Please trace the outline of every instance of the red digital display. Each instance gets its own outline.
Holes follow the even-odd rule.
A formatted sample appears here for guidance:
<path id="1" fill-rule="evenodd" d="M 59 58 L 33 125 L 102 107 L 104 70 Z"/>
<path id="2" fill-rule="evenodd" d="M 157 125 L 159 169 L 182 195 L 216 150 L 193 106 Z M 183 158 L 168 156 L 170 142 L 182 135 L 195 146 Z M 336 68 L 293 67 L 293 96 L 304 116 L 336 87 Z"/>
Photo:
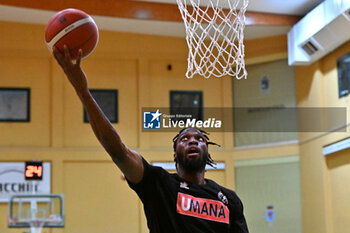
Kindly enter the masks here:
<path id="1" fill-rule="evenodd" d="M 43 174 L 43 163 L 40 161 L 31 161 L 25 163 L 25 179 L 28 180 L 42 180 Z"/>

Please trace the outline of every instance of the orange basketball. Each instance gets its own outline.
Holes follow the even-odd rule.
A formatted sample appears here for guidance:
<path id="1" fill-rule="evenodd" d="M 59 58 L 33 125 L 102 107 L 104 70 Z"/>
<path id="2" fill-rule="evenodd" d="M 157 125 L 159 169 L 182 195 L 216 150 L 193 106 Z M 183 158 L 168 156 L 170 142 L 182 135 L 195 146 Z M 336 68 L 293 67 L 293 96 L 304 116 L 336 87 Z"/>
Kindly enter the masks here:
<path id="1" fill-rule="evenodd" d="M 97 44 L 98 40 L 98 30 L 97 26 L 94 21 L 89 15 L 84 12 L 80 10 L 74 9 L 66 9 L 56 13 L 50 20 L 47 25 L 45 31 L 45 40 L 48 47 L 52 53 L 54 46 L 63 53 L 63 46 L 67 45 L 72 59 L 77 59 L 79 49 L 82 49 L 83 52 L 82 57 L 86 57 L 93 51 Z"/>

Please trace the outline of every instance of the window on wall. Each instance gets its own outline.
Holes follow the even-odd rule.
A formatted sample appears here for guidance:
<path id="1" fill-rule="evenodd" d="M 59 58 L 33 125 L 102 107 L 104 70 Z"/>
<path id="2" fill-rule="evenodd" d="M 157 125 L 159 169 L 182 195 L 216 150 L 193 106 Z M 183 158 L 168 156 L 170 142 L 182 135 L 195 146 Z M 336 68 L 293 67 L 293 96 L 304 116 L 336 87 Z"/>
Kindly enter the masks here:
<path id="1" fill-rule="evenodd" d="M 293 67 L 288 66 L 287 60 L 279 60 L 275 61 L 257 64 L 247 65 L 248 78 L 242 82 L 233 78 L 234 129 L 234 139 L 235 147 L 240 147 L 276 143 L 290 143 L 295 142 L 298 138 L 298 126 L 296 106 L 295 85 L 294 71 Z"/>
<path id="2" fill-rule="evenodd" d="M 187 118 L 202 120 L 203 120 L 203 96 L 202 91 L 170 91 L 170 114 L 177 116 L 172 120 L 179 120 Z M 187 116 L 192 116 L 190 117 L 185 117 Z"/>
<path id="3" fill-rule="evenodd" d="M 0 122 L 30 122 L 30 88 L 0 88 Z"/>
<path id="4" fill-rule="evenodd" d="M 118 90 L 104 89 L 90 89 L 90 93 L 94 98 L 99 106 L 111 123 L 118 123 Z M 84 110 L 84 123 L 88 123 L 89 121 L 87 113 L 85 109 Z"/>
<path id="5" fill-rule="evenodd" d="M 338 59 L 337 63 L 338 77 L 338 90 L 339 98 L 346 96 L 350 93 L 350 53 L 349 53 Z"/>

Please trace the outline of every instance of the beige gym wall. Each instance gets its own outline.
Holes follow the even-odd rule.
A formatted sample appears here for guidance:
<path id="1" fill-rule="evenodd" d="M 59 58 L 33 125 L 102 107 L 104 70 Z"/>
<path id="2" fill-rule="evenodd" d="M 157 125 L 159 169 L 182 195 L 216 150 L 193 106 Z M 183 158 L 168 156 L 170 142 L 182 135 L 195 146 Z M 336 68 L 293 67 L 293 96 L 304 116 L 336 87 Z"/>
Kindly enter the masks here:
<path id="1" fill-rule="evenodd" d="M 349 127 L 344 125 L 347 132 L 329 133 L 300 133 L 300 160 L 303 220 L 303 232 L 312 233 L 342 233 L 349 232 L 349 225 L 350 215 L 347 210 L 350 204 L 349 199 L 350 186 L 348 184 L 350 180 L 349 161 L 348 157 L 350 153 L 348 149 L 325 157 L 322 150 L 324 146 L 331 144 L 349 137 Z M 296 85 L 297 107 L 347 107 L 347 122 L 349 122 L 349 96 L 338 99 L 338 80 L 336 63 L 337 59 L 350 52 L 350 42 L 348 42 L 317 62 L 309 66 L 304 67 L 300 66 L 296 67 Z"/>
<path id="2" fill-rule="evenodd" d="M 48 232 L 83 232 L 87 233 L 106 232 L 145 232 L 142 214 L 142 207 L 135 193 L 128 188 L 126 182 L 122 180 L 120 171 L 115 167 L 95 138 L 89 125 L 82 122 L 83 109 L 71 86 L 47 49 L 44 40 L 44 26 L 18 23 L 0 22 L 0 87 L 31 87 L 31 121 L 27 123 L 0 123 L 0 161 L 22 161 L 35 159 L 52 162 L 52 193 L 64 193 L 66 202 L 66 227 L 62 229 L 49 229 Z M 204 107 L 232 107 L 232 86 L 230 78 L 205 80 L 201 78 L 187 80 L 184 76 L 186 66 L 187 52 L 186 41 L 182 38 L 176 38 L 101 31 L 99 43 L 93 54 L 81 63 L 89 78 L 90 88 L 119 89 L 119 123 L 115 124 L 125 143 L 142 154 L 150 161 L 172 161 L 172 147 L 171 140 L 175 133 L 141 133 L 141 107 L 167 107 L 169 103 L 169 90 L 203 90 Z M 294 155 L 298 154 L 298 144 L 240 150 L 234 150 L 232 133 L 212 133 L 210 139 L 222 145 L 221 149 L 213 147 L 211 149 L 214 160 L 226 163 L 226 171 L 207 172 L 209 177 L 230 188 L 234 188 L 234 160 L 241 160 Z M 246 43 L 247 63 L 251 64 L 286 58 L 286 36 L 278 36 L 269 38 L 250 41 Z M 0 203 L 0 231 L 7 233 L 23 232 L 23 229 L 7 229 L 7 207 L 6 203 Z M 167 70 L 168 63 L 172 65 L 172 71 Z"/>

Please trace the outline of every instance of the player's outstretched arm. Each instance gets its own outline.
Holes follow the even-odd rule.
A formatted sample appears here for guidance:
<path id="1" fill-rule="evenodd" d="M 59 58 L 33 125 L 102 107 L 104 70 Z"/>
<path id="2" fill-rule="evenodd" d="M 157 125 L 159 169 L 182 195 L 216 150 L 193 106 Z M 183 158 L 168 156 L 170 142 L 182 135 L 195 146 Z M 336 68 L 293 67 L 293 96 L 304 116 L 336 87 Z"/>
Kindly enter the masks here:
<path id="1" fill-rule="evenodd" d="M 118 133 L 96 103 L 89 91 L 87 79 L 80 65 L 82 55 L 82 51 L 80 49 L 78 58 L 74 64 L 71 58 L 67 46 L 64 46 L 64 54 L 55 49 L 53 50 L 54 56 L 59 64 L 61 66 L 80 99 L 86 110 L 93 130 L 97 138 L 116 164 L 121 170 L 129 181 L 133 183 L 138 183 L 142 178 L 144 169 L 141 156 L 136 152 L 128 148 L 122 141 Z"/>

